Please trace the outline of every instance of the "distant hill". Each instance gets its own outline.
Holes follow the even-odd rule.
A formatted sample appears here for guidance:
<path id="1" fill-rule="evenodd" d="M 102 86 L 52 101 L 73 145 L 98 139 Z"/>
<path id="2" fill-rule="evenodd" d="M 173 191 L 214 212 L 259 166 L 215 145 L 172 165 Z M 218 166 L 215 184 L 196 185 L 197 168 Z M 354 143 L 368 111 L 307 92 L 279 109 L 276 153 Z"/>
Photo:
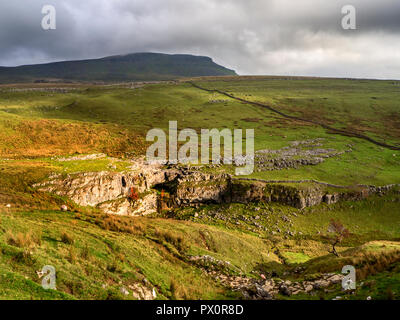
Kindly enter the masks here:
<path id="1" fill-rule="evenodd" d="M 67 61 L 33 65 L 29 65 L 14 67 L 0 67 L 0 82 L 4 83 L 47 80 L 100 81 L 136 81 L 169 80 L 184 77 L 209 76 L 223 76 L 236 75 L 236 72 L 214 63 L 210 57 L 179 54 L 174 55 L 155 53 L 135 53 L 125 55 L 113 56 L 97 59 L 73 61 Z"/>

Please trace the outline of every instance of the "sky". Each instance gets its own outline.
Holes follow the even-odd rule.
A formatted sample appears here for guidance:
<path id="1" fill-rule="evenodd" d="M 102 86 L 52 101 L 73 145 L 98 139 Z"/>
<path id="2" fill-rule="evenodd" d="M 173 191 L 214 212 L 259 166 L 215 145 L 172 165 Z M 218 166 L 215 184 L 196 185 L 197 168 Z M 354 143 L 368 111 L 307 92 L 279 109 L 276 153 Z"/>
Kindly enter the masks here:
<path id="1" fill-rule="evenodd" d="M 218 63 L 235 70 L 242 75 L 293 75 L 393 79 L 400 79 L 400 0 L 193 0 L 0 0 L 0 66 L 11 66 L 67 60 L 75 60 L 138 52 L 184 53 L 208 56 Z M 43 5 L 53 5 L 56 10 L 56 30 L 42 30 L 41 23 L 43 17 L 42 10 Z M 342 9 L 343 5 L 353 5 L 356 10 L 356 30 L 346 30 L 342 29 Z"/>

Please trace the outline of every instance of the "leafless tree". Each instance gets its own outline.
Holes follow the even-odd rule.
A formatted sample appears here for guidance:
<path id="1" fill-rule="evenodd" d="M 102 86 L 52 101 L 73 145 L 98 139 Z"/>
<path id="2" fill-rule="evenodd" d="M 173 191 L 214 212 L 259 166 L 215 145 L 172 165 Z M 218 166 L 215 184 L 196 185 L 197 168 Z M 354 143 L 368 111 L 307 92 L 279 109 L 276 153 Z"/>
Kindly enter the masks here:
<path id="1" fill-rule="evenodd" d="M 328 227 L 328 235 L 324 238 L 327 238 L 330 242 L 332 246 L 332 250 L 329 252 L 331 253 L 338 257 L 340 256 L 336 250 L 336 246 L 342 242 L 345 238 L 349 237 L 350 233 L 348 229 L 344 227 L 344 225 L 338 220 L 331 219 L 330 223 Z"/>

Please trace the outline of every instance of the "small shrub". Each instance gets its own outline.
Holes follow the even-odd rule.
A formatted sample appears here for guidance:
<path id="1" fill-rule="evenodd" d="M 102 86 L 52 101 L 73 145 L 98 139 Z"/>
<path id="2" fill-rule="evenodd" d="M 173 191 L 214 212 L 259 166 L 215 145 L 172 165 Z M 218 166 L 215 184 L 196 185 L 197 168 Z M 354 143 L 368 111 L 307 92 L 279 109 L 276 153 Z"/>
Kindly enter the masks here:
<path id="1" fill-rule="evenodd" d="M 130 190 L 128 197 L 128 199 L 134 202 L 138 200 L 139 199 L 139 195 L 136 188 L 135 187 L 131 187 Z"/>
<path id="2" fill-rule="evenodd" d="M 120 272 L 121 270 L 118 262 L 115 258 L 111 263 L 107 265 L 107 271 L 112 272 L 110 273 Z"/>
<path id="3" fill-rule="evenodd" d="M 30 251 L 25 249 L 24 251 L 19 251 L 21 252 L 16 253 L 12 260 L 15 262 L 22 264 L 29 265 L 27 266 L 32 266 L 34 265 L 36 261 Z"/>
<path id="4" fill-rule="evenodd" d="M 108 247 L 111 251 L 111 252 L 116 253 L 120 252 L 121 249 L 120 246 L 113 241 L 108 239 L 104 239 L 104 241 Z"/>
<path id="5" fill-rule="evenodd" d="M 108 289 L 106 293 L 105 300 L 122 300 L 124 299 L 123 295 L 120 291 L 116 289 L 110 289 L 112 288 Z"/>
<path id="6" fill-rule="evenodd" d="M 117 257 L 119 260 L 119 261 L 124 262 L 126 257 L 125 256 L 123 253 L 119 253 L 118 252 Z"/>
<path id="7" fill-rule="evenodd" d="M 368 280 L 370 281 L 365 281 L 364 286 L 365 287 L 370 289 L 376 286 L 376 280 Z"/>
<path id="8" fill-rule="evenodd" d="M 63 279 L 59 286 L 62 290 L 72 295 L 80 295 L 84 293 L 84 286 L 82 283 L 82 282 L 64 279 Z"/>
<path id="9" fill-rule="evenodd" d="M 65 232 L 64 231 L 61 235 L 61 242 L 62 242 L 66 244 L 72 244 L 74 243 L 74 239 L 69 234 Z"/>
<path id="10" fill-rule="evenodd" d="M 389 300 L 395 300 L 395 296 L 394 293 L 390 287 L 388 287 L 386 293 L 386 299 Z"/>

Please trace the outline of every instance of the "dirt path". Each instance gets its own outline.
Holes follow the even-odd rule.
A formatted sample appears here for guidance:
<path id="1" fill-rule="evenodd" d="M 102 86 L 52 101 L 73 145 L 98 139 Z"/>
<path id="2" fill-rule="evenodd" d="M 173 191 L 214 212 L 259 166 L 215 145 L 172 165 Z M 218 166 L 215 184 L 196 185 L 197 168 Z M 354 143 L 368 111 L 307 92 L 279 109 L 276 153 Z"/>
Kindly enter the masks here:
<path id="1" fill-rule="evenodd" d="M 400 150 L 400 147 L 394 146 L 381 142 L 375 140 L 365 135 L 359 133 L 338 129 L 316 121 L 302 118 L 286 114 L 265 104 L 257 102 L 249 101 L 232 95 L 223 91 L 216 89 L 210 89 L 204 88 L 192 82 L 188 82 L 194 87 L 208 92 L 215 92 L 226 96 L 236 100 L 244 103 L 249 104 L 268 109 L 268 110 L 280 115 L 285 118 L 304 122 L 309 123 L 320 126 L 334 133 L 350 137 L 354 137 L 368 141 L 376 145 L 387 148 L 393 150 Z"/>

